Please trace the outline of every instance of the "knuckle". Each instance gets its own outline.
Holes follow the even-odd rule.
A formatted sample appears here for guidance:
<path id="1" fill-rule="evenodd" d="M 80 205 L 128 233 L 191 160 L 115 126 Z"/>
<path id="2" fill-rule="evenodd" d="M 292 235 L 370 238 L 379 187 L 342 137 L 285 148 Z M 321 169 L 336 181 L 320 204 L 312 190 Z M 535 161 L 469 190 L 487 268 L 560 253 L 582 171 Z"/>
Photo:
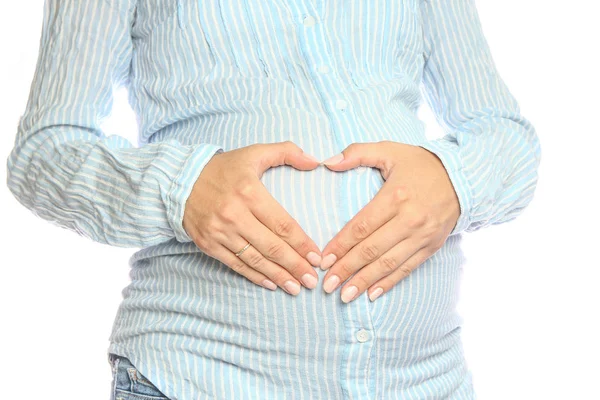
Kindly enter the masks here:
<path id="1" fill-rule="evenodd" d="M 353 247 L 348 243 L 344 243 L 344 241 L 343 240 L 338 238 L 331 243 L 331 248 L 333 253 L 338 254 L 345 254 Z"/>
<path id="2" fill-rule="evenodd" d="M 293 222 L 287 219 L 277 220 L 274 227 L 274 231 L 278 236 L 286 238 L 290 236 L 293 230 Z"/>
<path id="3" fill-rule="evenodd" d="M 220 232 L 222 228 L 222 224 L 220 222 L 218 218 L 213 217 L 208 220 L 204 226 L 203 224 L 204 230 L 203 228 L 204 231 L 210 233 L 208 234 L 213 234 L 217 232 Z"/>
<path id="4" fill-rule="evenodd" d="M 360 240 L 361 240 L 367 237 L 370 233 L 370 224 L 364 219 L 361 220 L 352 225 L 352 233 L 354 237 Z"/>
<path id="5" fill-rule="evenodd" d="M 231 269 L 236 272 L 241 274 L 244 270 L 246 267 L 245 263 L 241 262 L 235 262 L 230 265 L 230 269 Z"/>
<path id="6" fill-rule="evenodd" d="M 379 256 L 379 250 L 377 246 L 373 244 L 368 244 L 364 245 L 360 245 L 360 254 L 362 258 L 363 259 L 369 261 L 375 259 Z"/>
<path id="7" fill-rule="evenodd" d="M 402 276 L 404 277 L 408 276 L 411 272 L 411 270 L 408 266 L 404 265 L 402 265 L 398 268 L 402 271 Z"/>
<path id="8" fill-rule="evenodd" d="M 271 280 L 277 284 L 277 285 L 282 286 L 288 279 L 289 281 L 289 275 L 283 268 L 279 268 L 277 272 L 275 272 L 270 276 Z"/>
<path id="9" fill-rule="evenodd" d="M 371 278 L 370 280 L 365 274 L 357 274 L 353 279 L 354 283 L 359 289 L 359 291 L 365 289 L 363 288 L 368 288 L 371 282 Z"/>
<path id="10" fill-rule="evenodd" d="M 312 249 L 312 245 L 310 240 L 308 237 L 304 236 L 296 247 L 296 251 L 300 254 L 307 254 Z"/>
<path id="11" fill-rule="evenodd" d="M 404 185 L 400 185 L 396 187 L 395 187 L 392 192 L 392 198 L 395 203 L 401 203 L 407 200 L 408 198 L 408 188 Z"/>
<path id="12" fill-rule="evenodd" d="M 352 275 L 355 271 L 353 269 L 349 264 L 345 263 L 341 263 L 340 265 L 337 265 L 338 271 L 341 271 L 341 277 L 339 273 L 338 276 L 340 276 L 340 280 L 342 280 L 342 277 L 348 277 Z"/>
<path id="13" fill-rule="evenodd" d="M 254 251 L 249 254 L 248 253 L 246 263 L 256 269 L 257 267 L 261 266 L 264 261 L 264 259 L 263 255 L 258 252 L 254 252 Z"/>
<path id="14" fill-rule="evenodd" d="M 425 219 L 425 223 L 427 234 L 432 236 L 435 235 L 442 230 L 443 225 L 441 220 L 437 218 L 436 218 L 430 214 L 426 214 L 424 217 Z"/>
<path id="15" fill-rule="evenodd" d="M 252 179 L 244 178 L 238 183 L 237 188 L 237 194 L 245 200 L 247 201 L 251 201 L 255 199 L 257 194 L 257 187 Z"/>
<path id="16" fill-rule="evenodd" d="M 279 259 L 283 255 L 284 247 L 282 242 L 278 241 L 268 245 L 266 254 L 265 255 L 268 259 L 274 260 Z"/>
<path id="17" fill-rule="evenodd" d="M 229 203 L 225 203 L 218 211 L 220 219 L 228 223 L 230 223 L 234 222 L 238 219 L 238 215 L 239 209 L 233 202 L 227 202 Z"/>
<path id="18" fill-rule="evenodd" d="M 298 150 L 298 146 L 292 141 L 290 140 L 286 140 L 282 142 L 282 146 L 279 151 L 279 156 L 281 160 L 285 159 L 285 154 L 290 153 Z"/>
<path id="19" fill-rule="evenodd" d="M 406 222 L 406 226 L 412 229 L 422 228 L 425 223 L 425 219 L 421 216 L 417 216 L 413 215 L 409 218 L 407 218 Z"/>
<path id="20" fill-rule="evenodd" d="M 288 272 L 293 276 L 297 277 L 301 277 L 304 273 L 305 267 L 303 263 L 299 261 L 290 264 L 287 268 Z"/>
<path id="21" fill-rule="evenodd" d="M 397 263 L 395 259 L 391 257 L 381 257 L 379 260 L 381 266 L 385 273 L 389 274 L 390 273 L 397 269 L 398 267 Z"/>

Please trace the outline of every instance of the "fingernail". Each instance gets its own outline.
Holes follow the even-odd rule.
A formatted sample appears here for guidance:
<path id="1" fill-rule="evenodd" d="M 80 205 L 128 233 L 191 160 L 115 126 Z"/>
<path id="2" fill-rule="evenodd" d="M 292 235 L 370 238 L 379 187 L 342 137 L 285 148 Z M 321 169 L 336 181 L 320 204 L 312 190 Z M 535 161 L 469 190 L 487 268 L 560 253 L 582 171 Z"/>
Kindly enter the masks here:
<path id="1" fill-rule="evenodd" d="M 321 262 L 322 258 L 316 253 L 312 251 L 308 253 L 306 257 L 309 262 L 314 266 L 319 266 Z"/>
<path id="2" fill-rule="evenodd" d="M 342 153 L 341 153 L 327 159 L 322 162 L 322 164 L 332 165 L 336 164 L 340 162 L 344 159 L 344 157 Z"/>
<path id="3" fill-rule="evenodd" d="M 339 277 L 336 275 L 331 275 L 326 281 L 323 287 L 326 292 L 330 293 L 336 288 L 340 281 Z"/>
<path id="4" fill-rule="evenodd" d="M 331 253 L 330 253 L 322 259 L 320 266 L 322 270 L 325 270 L 331 267 L 335 262 L 337 258 L 335 254 Z"/>
<path id="5" fill-rule="evenodd" d="M 369 297 L 372 302 L 376 299 L 383 293 L 383 289 L 382 288 L 378 288 L 369 295 Z"/>
<path id="6" fill-rule="evenodd" d="M 344 303 L 348 303 L 350 301 L 354 298 L 358 291 L 357 287 L 355 286 L 352 286 L 345 288 L 343 292 L 342 293 L 341 299 Z"/>
<path id="7" fill-rule="evenodd" d="M 297 295 L 300 291 L 300 285 L 292 281 L 287 281 L 284 283 L 284 287 L 287 292 L 293 295 Z"/>
<path id="8" fill-rule="evenodd" d="M 307 273 L 303 275 L 301 279 L 305 286 L 311 289 L 315 288 L 317 283 L 317 278 L 316 278 L 312 275 L 308 273 Z"/>
<path id="9" fill-rule="evenodd" d="M 303 153 L 306 158 L 312 161 L 319 162 L 320 162 L 317 158 L 309 154 L 305 153 Z"/>
<path id="10" fill-rule="evenodd" d="M 277 289 L 277 285 L 273 282 L 267 279 L 265 279 L 264 281 L 263 279 L 262 286 L 264 286 L 264 287 L 274 291 L 275 290 Z"/>

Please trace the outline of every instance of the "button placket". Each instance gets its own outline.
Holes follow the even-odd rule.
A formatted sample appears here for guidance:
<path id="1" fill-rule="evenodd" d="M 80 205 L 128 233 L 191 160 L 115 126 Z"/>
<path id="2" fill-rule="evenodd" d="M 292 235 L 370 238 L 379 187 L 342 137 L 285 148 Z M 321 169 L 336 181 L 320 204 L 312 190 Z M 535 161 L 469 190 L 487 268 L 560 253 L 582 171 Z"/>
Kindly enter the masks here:
<path id="1" fill-rule="evenodd" d="M 331 134 L 338 148 L 344 148 L 347 138 L 344 126 L 352 122 L 354 117 L 351 111 L 351 95 L 346 88 L 345 82 L 340 79 L 335 60 L 328 52 L 325 21 L 320 18 L 321 14 L 312 10 L 302 10 L 296 21 L 298 37 L 306 65 L 311 66 L 308 70 L 316 91 L 318 91 L 332 126 Z M 343 330 L 344 338 L 351 344 L 340 349 L 341 365 L 349 367 L 340 368 L 340 384 L 351 399 L 366 398 L 371 398 L 370 389 L 373 385 L 373 376 L 369 365 L 370 356 L 374 346 L 374 335 L 372 330 L 371 311 L 371 303 L 366 296 L 362 296 L 349 303 L 345 303 L 340 306 L 344 321 Z M 365 365 L 364 369 L 356 369 L 351 366 L 358 364 Z M 344 196 L 343 190 L 338 193 L 343 202 Z M 344 207 L 340 212 L 345 214 L 348 208 Z M 346 178 L 341 182 L 347 182 Z"/>
<path id="2" fill-rule="evenodd" d="M 302 19 L 302 24 L 307 28 L 311 28 L 316 26 L 319 21 L 315 16 L 311 15 L 305 15 Z M 344 99 L 338 99 L 333 101 L 333 107 L 340 111 L 344 111 L 348 109 L 349 105 L 348 101 Z M 315 70 L 320 74 L 326 74 L 331 71 L 331 67 L 326 64 L 320 64 Z M 306 31 L 306 34 L 310 36 L 318 36 L 323 33 L 319 29 L 315 31 Z M 313 57 L 310 57 L 310 52 L 306 54 L 309 56 L 310 60 L 306 61 L 314 61 Z M 331 92 L 328 92 L 329 95 Z"/>

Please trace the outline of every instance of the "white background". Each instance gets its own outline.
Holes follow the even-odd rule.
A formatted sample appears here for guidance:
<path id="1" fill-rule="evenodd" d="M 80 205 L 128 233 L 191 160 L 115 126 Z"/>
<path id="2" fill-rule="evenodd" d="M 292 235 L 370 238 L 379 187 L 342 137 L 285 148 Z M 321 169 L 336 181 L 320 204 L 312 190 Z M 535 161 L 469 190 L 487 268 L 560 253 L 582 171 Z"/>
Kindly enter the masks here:
<path id="1" fill-rule="evenodd" d="M 540 177 L 534 200 L 517 220 L 464 235 L 464 250 L 467 257 L 459 306 L 464 319 L 463 338 L 468 363 L 479 399 L 600 399 L 597 383 L 600 373 L 600 300 L 599 219 L 598 198 L 600 143 L 599 14 L 591 1 L 555 2 L 536 0 L 477 1 L 478 9 L 498 70 L 521 106 L 521 111 L 536 127 L 542 146 Z M 1 250 L 0 255 L 1 358 L 3 369 L 0 390 L 2 399 L 63 398 L 72 399 L 109 400 L 111 373 L 106 357 L 109 333 L 121 298 L 121 291 L 129 282 L 128 257 L 135 251 L 94 243 L 42 220 L 20 205 L 6 187 L 6 159 L 13 145 L 19 116 L 24 110 L 37 58 L 43 7 L 43 0 L 4 1 L 0 7 L 0 168 L 4 183 L 0 187 Z M 114 118 L 105 126 L 107 134 L 120 132 L 135 142 L 135 121 L 122 91 L 115 105 Z M 419 114 L 427 122 L 428 137 L 442 134 L 425 102 Z"/>

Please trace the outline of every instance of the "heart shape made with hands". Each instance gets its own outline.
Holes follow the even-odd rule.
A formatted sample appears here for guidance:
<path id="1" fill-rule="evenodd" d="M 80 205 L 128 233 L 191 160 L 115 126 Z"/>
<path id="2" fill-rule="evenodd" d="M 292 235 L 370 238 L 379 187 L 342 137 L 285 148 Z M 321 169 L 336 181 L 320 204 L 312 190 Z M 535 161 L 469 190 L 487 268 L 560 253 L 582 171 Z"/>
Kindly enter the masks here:
<path id="1" fill-rule="evenodd" d="M 320 267 L 328 271 L 324 279 L 324 290 L 330 293 L 349 278 L 342 289 L 341 300 L 348 304 L 367 289 L 371 302 L 389 290 L 440 249 L 455 227 L 461 212 L 459 199 L 444 165 L 437 155 L 422 147 L 388 140 L 379 142 L 361 143 L 352 143 L 340 153 L 320 162 L 332 171 L 344 171 L 362 166 L 378 168 L 385 182 L 374 198 L 353 217 L 322 249 Z"/>

